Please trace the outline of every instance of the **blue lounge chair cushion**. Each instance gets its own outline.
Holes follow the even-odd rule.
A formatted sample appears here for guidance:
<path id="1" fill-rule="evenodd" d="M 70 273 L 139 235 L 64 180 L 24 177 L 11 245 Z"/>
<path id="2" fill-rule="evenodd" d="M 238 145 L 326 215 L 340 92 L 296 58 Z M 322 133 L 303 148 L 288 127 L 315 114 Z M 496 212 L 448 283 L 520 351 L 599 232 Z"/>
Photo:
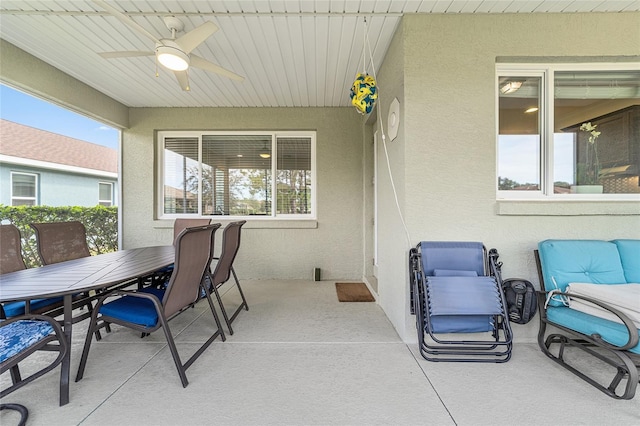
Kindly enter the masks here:
<path id="1" fill-rule="evenodd" d="M 7 318 L 11 318 L 17 316 L 25 314 L 25 301 L 19 301 L 17 302 L 13 302 L 5 303 L 3 306 L 4 311 Z M 62 301 L 64 297 L 54 297 L 56 298 L 40 299 L 35 299 L 30 301 L 30 307 L 31 311 L 35 311 L 39 309 Z"/>
<path id="2" fill-rule="evenodd" d="M 445 242 L 423 241 L 419 244 L 422 255 L 422 268 L 426 276 L 434 276 L 434 269 L 440 269 L 464 271 L 476 271 L 477 276 L 483 276 L 485 272 L 484 269 L 485 262 L 484 255 L 484 248 L 481 242 Z"/>
<path id="3" fill-rule="evenodd" d="M 158 314 L 152 301 L 148 299 L 126 295 L 101 306 L 99 311 L 103 315 L 147 327 L 154 327 L 158 321 Z M 165 291 L 163 289 L 145 288 L 142 292 L 154 294 L 161 302 Z"/>
<path id="4" fill-rule="evenodd" d="M 567 307 L 562 306 L 560 307 L 549 307 L 547 310 L 547 317 L 550 322 L 557 324 L 586 335 L 598 334 L 607 342 L 611 344 L 620 346 L 626 344 L 629 338 L 628 332 L 625 326 L 622 324 L 584 313 Z M 635 353 L 640 354 L 640 343 L 629 350 Z M 640 330 L 638 332 L 640 336 Z"/>
<path id="5" fill-rule="evenodd" d="M 434 269 L 434 276 L 438 277 L 439 276 L 461 276 L 474 277 L 478 276 L 477 272 L 474 270 L 460 270 L 440 269 Z"/>
<path id="6" fill-rule="evenodd" d="M 55 332 L 53 328 L 47 321 L 29 320 L 18 320 L 0 328 L 0 363 L 18 354 L 41 341 L 41 340 Z"/>
<path id="7" fill-rule="evenodd" d="M 611 241 L 617 246 L 627 283 L 640 283 L 640 240 L 620 239 Z"/>
<path id="8" fill-rule="evenodd" d="M 502 314 L 502 303 L 495 279 L 491 277 L 448 276 L 450 277 L 429 277 L 424 285 L 429 305 L 430 318 L 432 331 L 436 333 L 475 332 L 491 331 L 494 329 L 493 316 Z"/>
<path id="9" fill-rule="evenodd" d="M 625 276 L 617 246 L 611 242 L 596 240 L 545 240 L 538 244 L 540 260 L 543 266 L 544 281 L 564 292 L 569 283 L 618 284 L 627 282 Z M 562 301 L 553 299 L 549 301 L 549 306 L 562 306 Z"/>

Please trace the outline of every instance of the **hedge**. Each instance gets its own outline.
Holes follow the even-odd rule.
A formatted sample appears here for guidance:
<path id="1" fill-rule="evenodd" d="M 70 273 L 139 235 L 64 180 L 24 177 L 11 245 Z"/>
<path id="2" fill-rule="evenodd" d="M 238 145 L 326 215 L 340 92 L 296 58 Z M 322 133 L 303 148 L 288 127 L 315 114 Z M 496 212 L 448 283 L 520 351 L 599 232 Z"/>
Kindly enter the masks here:
<path id="1" fill-rule="evenodd" d="M 19 228 L 22 238 L 22 252 L 27 267 L 42 266 L 37 251 L 37 247 L 35 234 L 29 223 L 55 222 L 66 221 L 80 221 L 86 227 L 87 242 L 92 255 L 116 251 L 118 247 L 117 242 L 117 207 L 109 207 L 99 206 L 91 207 L 69 206 L 61 207 L 39 206 L 8 206 L 0 205 L 0 220 L 4 223 L 10 222 Z"/>

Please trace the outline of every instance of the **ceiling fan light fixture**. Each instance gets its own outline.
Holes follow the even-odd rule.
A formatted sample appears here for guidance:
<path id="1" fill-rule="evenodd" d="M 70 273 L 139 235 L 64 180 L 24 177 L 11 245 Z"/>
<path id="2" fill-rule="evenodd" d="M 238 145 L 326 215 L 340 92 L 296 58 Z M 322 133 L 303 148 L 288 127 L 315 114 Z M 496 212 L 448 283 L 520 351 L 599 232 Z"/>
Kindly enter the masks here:
<path id="1" fill-rule="evenodd" d="M 271 155 L 270 154 L 265 152 L 266 153 L 261 153 L 258 155 L 262 158 L 267 159 L 271 157 Z"/>
<path id="2" fill-rule="evenodd" d="M 176 46 L 166 45 L 160 45 L 156 47 L 156 53 L 158 62 L 165 67 L 173 71 L 183 71 L 189 68 L 190 62 L 190 57 Z"/>
<path id="3" fill-rule="evenodd" d="M 510 81 L 503 84 L 500 88 L 500 92 L 503 94 L 508 94 L 513 93 L 520 89 L 523 83 L 522 81 Z"/>

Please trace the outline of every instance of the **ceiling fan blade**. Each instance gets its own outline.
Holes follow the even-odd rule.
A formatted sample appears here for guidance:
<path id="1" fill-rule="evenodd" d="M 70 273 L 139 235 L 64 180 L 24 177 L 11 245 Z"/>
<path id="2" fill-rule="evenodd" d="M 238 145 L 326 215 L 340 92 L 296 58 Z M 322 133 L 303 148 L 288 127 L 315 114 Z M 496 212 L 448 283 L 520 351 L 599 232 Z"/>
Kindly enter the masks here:
<path id="1" fill-rule="evenodd" d="M 187 71 L 174 71 L 174 74 L 183 91 L 190 91 L 188 73 Z"/>
<path id="2" fill-rule="evenodd" d="M 156 36 L 149 32 L 129 17 L 120 11 L 109 4 L 105 1 L 99 0 L 93 0 L 93 2 L 101 7 L 125 24 L 141 34 L 149 38 L 155 42 L 160 44 L 164 44 Z"/>
<path id="3" fill-rule="evenodd" d="M 181 47 L 184 52 L 188 54 L 219 29 L 212 21 L 206 21 L 206 22 L 176 39 L 175 42 Z"/>
<path id="4" fill-rule="evenodd" d="M 109 59 L 114 58 L 139 57 L 144 56 L 154 56 L 156 52 L 144 51 L 113 51 L 111 52 L 100 52 L 98 53 L 101 57 Z"/>
<path id="5" fill-rule="evenodd" d="M 239 81 L 244 81 L 244 77 L 243 77 L 207 60 L 192 54 L 190 57 L 190 65 L 197 68 L 216 73 L 223 76 Z"/>

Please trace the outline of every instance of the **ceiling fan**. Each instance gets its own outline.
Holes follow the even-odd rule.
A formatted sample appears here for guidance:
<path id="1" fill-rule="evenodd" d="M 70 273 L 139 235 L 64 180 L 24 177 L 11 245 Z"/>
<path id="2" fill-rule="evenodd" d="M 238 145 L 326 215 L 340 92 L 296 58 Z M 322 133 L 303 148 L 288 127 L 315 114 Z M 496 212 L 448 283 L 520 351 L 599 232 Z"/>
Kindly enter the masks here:
<path id="1" fill-rule="evenodd" d="M 234 80 L 243 81 L 243 77 L 205 59 L 190 53 L 219 29 L 213 22 L 208 21 L 176 39 L 176 33 L 184 30 L 184 23 L 177 18 L 169 15 L 163 18 L 166 26 L 171 32 L 171 38 L 158 38 L 138 24 L 129 17 L 104 1 L 94 0 L 95 3 L 136 31 L 155 42 L 155 51 L 119 51 L 98 53 L 105 58 L 121 58 L 143 56 L 156 56 L 157 62 L 173 72 L 183 91 L 190 91 L 189 83 L 188 68 L 193 67 L 216 73 Z"/>

